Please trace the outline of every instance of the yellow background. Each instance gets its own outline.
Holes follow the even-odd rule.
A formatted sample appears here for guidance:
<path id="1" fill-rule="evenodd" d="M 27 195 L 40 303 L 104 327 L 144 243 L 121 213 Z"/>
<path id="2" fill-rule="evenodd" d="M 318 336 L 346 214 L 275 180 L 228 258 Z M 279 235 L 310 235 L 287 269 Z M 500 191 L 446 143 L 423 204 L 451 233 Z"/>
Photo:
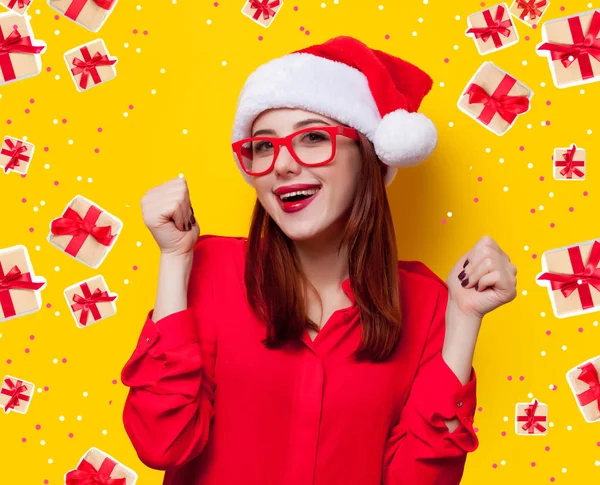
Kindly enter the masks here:
<path id="1" fill-rule="evenodd" d="M 580 484 L 600 481 L 599 423 L 585 423 L 565 378 L 566 370 L 600 353 L 597 313 L 560 320 L 554 317 L 546 289 L 535 284 L 543 251 L 600 237 L 597 221 L 597 174 L 599 83 L 559 90 L 553 84 L 547 60 L 534 52 L 542 33 L 517 21 L 520 43 L 484 57 L 479 55 L 471 38 L 465 36 L 467 14 L 482 10 L 478 0 L 329 1 L 287 0 L 267 30 L 241 14 L 243 0 L 220 0 L 218 7 L 208 0 L 123 0 L 97 35 L 55 14 L 42 0 L 34 0 L 29 12 L 35 37 L 48 43 L 41 75 L 0 88 L 0 136 L 27 137 L 37 148 L 26 178 L 13 172 L 0 177 L 1 226 L 0 249 L 21 243 L 28 247 L 36 274 L 48 279 L 41 312 L 0 323 L 0 375 L 10 374 L 50 389 L 34 394 L 28 414 L 0 413 L 0 483 L 58 484 L 89 447 L 97 446 L 138 472 L 140 485 L 160 485 L 163 473 L 146 468 L 138 459 L 124 431 L 120 417 L 127 390 L 119 381 L 121 368 L 130 355 L 155 296 L 158 254 L 142 220 L 138 201 L 148 189 L 183 173 L 187 178 L 202 233 L 246 235 L 255 196 L 244 182 L 229 153 L 230 130 L 240 88 L 250 71 L 272 58 L 341 34 L 356 36 L 372 47 L 385 50 L 420 65 L 436 82 L 421 108 L 439 126 L 440 144 L 428 162 L 399 172 L 389 191 L 401 259 L 421 259 L 442 277 L 486 233 L 494 238 L 518 266 L 518 298 L 485 318 L 474 360 L 479 379 L 477 422 L 481 446 L 468 460 L 463 484 L 547 483 Z M 504 137 L 495 136 L 457 109 L 456 102 L 463 88 L 484 59 L 493 62 L 535 90 L 531 108 Z M 69 200 L 80 193 L 119 217 L 125 224 L 117 244 L 97 271 L 61 253 L 46 241 L 50 221 L 61 214 Z M 84 329 L 77 328 L 62 294 L 65 287 L 100 273 L 118 296 L 117 315 Z M 101 36 L 111 55 L 118 57 L 117 79 L 83 93 L 77 92 L 62 57 L 65 51 Z M 530 401 L 529 393 L 548 404 L 552 426 L 545 437 L 516 436 L 514 429 L 515 403 Z M 554 181 L 552 173 L 552 149 L 574 143 L 588 150 L 588 174 L 585 181 Z M 552 0 L 544 21 L 591 9 L 588 2 Z"/>

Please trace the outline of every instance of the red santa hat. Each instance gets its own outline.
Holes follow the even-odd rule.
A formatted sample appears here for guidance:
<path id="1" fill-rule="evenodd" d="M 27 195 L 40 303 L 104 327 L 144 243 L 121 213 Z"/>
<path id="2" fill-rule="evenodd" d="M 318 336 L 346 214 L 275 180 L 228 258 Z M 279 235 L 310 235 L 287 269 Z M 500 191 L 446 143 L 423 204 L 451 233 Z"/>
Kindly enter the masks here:
<path id="1" fill-rule="evenodd" d="M 385 181 L 386 187 L 392 182 L 398 168 L 417 164 L 430 156 L 437 143 L 437 131 L 432 121 L 417 111 L 423 98 L 432 88 L 432 79 L 422 70 L 406 61 L 379 50 L 372 49 L 360 41 L 350 36 L 338 36 L 318 45 L 311 46 L 272 60 L 258 67 L 248 78 L 241 91 L 233 125 L 232 141 L 250 137 L 253 122 L 260 113 L 270 108 L 300 108 L 332 118 L 361 132 L 371 141 L 380 160 L 388 166 Z M 246 182 L 250 183 L 251 177 L 245 173 L 236 157 L 234 157 Z"/>

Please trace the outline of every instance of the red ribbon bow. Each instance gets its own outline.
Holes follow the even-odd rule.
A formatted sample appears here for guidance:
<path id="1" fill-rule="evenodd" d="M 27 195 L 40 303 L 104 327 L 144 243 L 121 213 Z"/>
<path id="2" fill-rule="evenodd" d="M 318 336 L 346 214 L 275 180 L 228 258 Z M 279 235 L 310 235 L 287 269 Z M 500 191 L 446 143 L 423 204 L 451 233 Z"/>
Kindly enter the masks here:
<path id="1" fill-rule="evenodd" d="M 567 177 L 565 178 L 571 179 L 574 173 L 579 177 L 583 177 L 584 173 L 576 167 L 585 165 L 585 161 L 575 161 L 574 157 L 576 150 L 576 145 L 573 145 L 568 151 L 563 154 L 564 161 L 556 161 L 555 164 L 558 167 L 563 166 L 564 168 L 560 172 L 561 175 Z"/>
<path id="2" fill-rule="evenodd" d="M 31 0 L 11 0 L 8 5 L 8 8 L 14 8 L 15 5 L 18 1 L 18 9 L 22 9 L 29 5 L 31 2 Z"/>
<path id="3" fill-rule="evenodd" d="M 21 380 L 17 380 L 15 384 L 10 378 L 6 378 L 4 382 L 8 389 L 2 388 L 0 393 L 6 395 L 10 396 L 9 401 L 5 404 L 4 411 L 6 414 L 11 409 L 21 404 L 20 400 L 26 401 L 30 401 L 30 396 L 23 394 L 28 389 Z"/>
<path id="4" fill-rule="evenodd" d="M 31 273 L 22 273 L 16 265 L 11 268 L 8 273 L 5 274 L 1 262 L 0 265 L 0 307 L 2 307 L 3 313 L 5 318 L 11 317 L 16 315 L 16 313 L 12 299 L 10 296 L 9 290 L 25 289 L 26 290 L 37 290 L 44 286 L 45 282 L 33 282 L 32 280 Z"/>
<path id="5" fill-rule="evenodd" d="M 33 45 L 30 36 L 22 37 L 17 29 L 13 29 L 9 35 L 5 38 L 1 27 L 0 30 L 0 70 L 2 73 L 5 81 L 11 81 L 16 79 L 14 68 L 10 58 L 9 54 L 19 53 L 38 54 L 42 52 L 46 46 L 44 45 Z"/>
<path id="6" fill-rule="evenodd" d="M 85 6 L 88 2 L 88 0 L 73 0 L 65 12 L 65 16 L 73 20 L 77 20 L 78 17 Z M 94 3 L 99 7 L 105 10 L 109 11 L 117 0 L 90 0 Z"/>
<path id="7" fill-rule="evenodd" d="M 279 6 L 281 0 L 274 0 L 270 2 L 267 0 L 249 0 L 250 4 L 250 7 L 257 10 L 253 16 L 253 20 L 257 20 L 262 12 L 264 21 L 275 15 L 274 7 Z"/>
<path id="8" fill-rule="evenodd" d="M 77 469 L 69 471 L 65 477 L 66 481 L 66 485 L 126 485 L 126 478 L 111 478 L 110 475 L 117 463 L 106 457 L 98 470 L 89 462 L 85 459 L 78 465 Z"/>
<path id="9" fill-rule="evenodd" d="M 80 50 L 83 60 L 75 57 L 72 63 L 75 67 L 71 69 L 74 76 L 81 73 L 80 84 L 81 89 L 87 89 L 88 79 L 90 75 L 96 85 L 102 81 L 97 69 L 98 66 L 106 66 L 115 64 L 118 60 L 114 59 L 109 59 L 108 55 L 103 55 L 99 52 L 96 52 L 93 57 L 90 54 L 88 47 L 84 46 Z"/>
<path id="10" fill-rule="evenodd" d="M 503 45 L 499 35 L 500 34 L 506 37 L 510 37 L 512 24 L 510 17 L 503 21 L 502 20 L 505 13 L 505 9 L 502 5 L 497 7 L 495 19 L 493 19 L 489 9 L 482 12 L 487 25 L 486 27 L 469 28 L 466 33 L 473 33 L 477 39 L 481 38 L 485 42 L 491 37 L 494 42 L 495 47 L 499 48 Z"/>
<path id="11" fill-rule="evenodd" d="M 592 21 L 586 35 L 584 36 L 580 17 L 572 17 L 568 19 L 569 26 L 574 44 L 568 44 L 544 43 L 537 49 L 550 51 L 552 60 L 560 60 L 564 67 L 568 68 L 577 58 L 583 80 L 595 77 L 591 62 L 590 55 L 600 62 L 600 39 L 597 39 L 600 29 L 600 13 L 596 10 L 592 17 Z"/>
<path id="12" fill-rule="evenodd" d="M 478 118 L 486 125 L 490 123 L 494 115 L 497 114 L 510 124 L 512 124 L 517 115 L 524 113 L 529 109 L 529 99 L 525 96 L 510 96 L 507 94 L 517 81 L 510 76 L 506 75 L 503 79 L 492 95 L 490 95 L 480 86 L 474 83 L 469 86 L 465 94 L 469 95 L 469 104 L 484 104 L 485 106 Z"/>
<path id="13" fill-rule="evenodd" d="M 30 157 L 22 154 L 28 151 L 27 145 L 24 145 L 22 141 L 18 140 L 15 146 L 11 139 L 7 138 L 5 142 L 9 149 L 1 149 L 0 154 L 5 155 L 10 157 L 8 162 L 3 169 L 6 174 L 12 168 L 20 166 L 20 161 L 29 162 Z"/>
<path id="14" fill-rule="evenodd" d="M 107 291 L 103 291 L 99 288 L 96 288 L 92 294 L 87 283 L 84 283 L 80 285 L 83 296 L 76 294 L 73 297 L 74 304 L 71 305 L 72 310 L 75 311 L 81 310 L 80 319 L 80 324 L 84 326 L 87 324 L 88 315 L 90 311 L 95 320 L 101 319 L 101 315 L 97 307 L 97 303 L 114 301 L 117 297 L 116 295 L 110 296 Z"/>
<path id="15" fill-rule="evenodd" d="M 582 406 L 587 405 L 596 401 L 600 411 L 600 385 L 598 373 L 593 363 L 589 362 L 582 366 L 578 367 L 581 371 L 577 379 L 585 383 L 590 388 L 585 391 L 577 395 L 577 399 Z"/>
<path id="16" fill-rule="evenodd" d="M 541 432 L 545 432 L 546 428 L 539 423 L 546 421 L 546 416 L 535 416 L 536 411 L 538 406 L 538 401 L 534 399 L 534 403 L 529 405 L 525 410 L 525 416 L 518 416 L 516 421 L 520 422 L 525 421 L 525 423 L 522 427 L 523 431 L 528 431 L 529 434 L 533 434 L 535 429 Z"/>
<path id="17" fill-rule="evenodd" d="M 566 299 L 571 293 L 577 289 L 583 310 L 594 306 L 591 294 L 590 286 L 592 286 L 598 291 L 600 291 L 600 268 L 597 267 L 600 260 L 600 242 L 594 241 L 591 252 L 586 265 L 583 264 L 580 247 L 576 246 L 568 248 L 569 256 L 573 272 L 572 274 L 568 274 L 545 272 L 537 280 L 550 280 L 552 290 L 559 290 Z"/>
<path id="18" fill-rule="evenodd" d="M 535 20 L 539 16 L 540 18 L 543 13 L 541 7 L 546 6 L 547 2 L 546 0 L 536 1 L 538 0 L 517 0 L 517 7 L 524 10 L 519 17 L 523 20 L 528 14 L 530 20 Z"/>

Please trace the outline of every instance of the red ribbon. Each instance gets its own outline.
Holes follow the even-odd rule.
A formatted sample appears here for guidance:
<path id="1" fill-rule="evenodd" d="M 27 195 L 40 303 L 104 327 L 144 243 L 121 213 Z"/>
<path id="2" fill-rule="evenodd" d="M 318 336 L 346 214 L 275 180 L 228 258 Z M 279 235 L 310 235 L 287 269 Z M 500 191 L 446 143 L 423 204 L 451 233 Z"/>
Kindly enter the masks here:
<path id="1" fill-rule="evenodd" d="M 30 396 L 23 394 L 28 389 L 21 380 L 17 380 L 15 384 L 10 378 L 6 378 L 4 382 L 8 389 L 4 388 L 0 391 L 0 393 L 6 395 L 11 396 L 9 400 L 6 404 L 4 408 L 4 412 L 7 413 L 10 409 L 21 405 L 20 400 L 25 401 L 30 401 Z"/>
<path id="2" fill-rule="evenodd" d="M 523 431 L 528 431 L 529 434 L 533 434 L 535 429 L 541 432 L 545 432 L 546 428 L 539 423 L 541 422 L 545 422 L 547 418 L 544 416 L 535 416 L 536 411 L 538 406 L 538 401 L 534 399 L 534 403 L 529 405 L 525 410 L 525 416 L 518 416 L 516 421 L 520 422 L 525 421 L 525 423 L 522 427 Z"/>
<path id="3" fill-rule="evenodd" d="M 520 20 L 524 20 L 525 16 L 529 15 L 529 20 L 535 20 L 538 16 L 541 17 L 543 13 L 541 8 L 547 5 L 547 1 L 545 0 L 538 1 L 534 0 L 517 0 L 517 7 L 520 9 L 524 9 L 520 16 Z"/>
<path id="4" fill-rule="evenodd" d="M 583 407 L 596 401 L 600 411 L 600 384 L 597 370 L 591 361 L 582 366 L 578 367 L 581 371 L 577 379 L 585 383 L 590 388 L 585 391 L 577 395 L 577 399 Z"/>
<path id="5" fill-rule="evenodd" d="M 574 273 L 568 274 L 545 272 L 537 280 L 550 280 L 552 290 L 559 290 L 566 299 L 573 291 L 578 290 L 580 300 L 582 305 L 582 309 L 592 308 L 594 306 L 591 294 L 590 285 L 594 287 L 597 291 L 600 291 L 600 268 L 597 267 L 600 260 L 600 242 L 594 241 L 590 255 L 587 264 L 584 266 L 582 259 L 580 247 L 576 246 L 568 248 L 569 258 Z M 578 284 L 578 280 L 581 280 L 581 284 Z"/>
<path id="6" fill-rule="evenodd" d="M 9 149 L 1 149 L 0 154 L 5 155 L 10 157 L 8 162 L 3 169 L 6 174 L 12 168 L 20 166 L 20 161 L 28 162 L 30 159 L 30 157 L 22 154 L 28 151 L 27 145 L 24 145 L 22 141 L 18 140 L 15 146 L 11 139 L 7 138 L 6 137 L 5 142 Z"/>
<path id="7" fill-rule="evenodd" d="M 97 6 L 105 10 L 109 11 L 117 0 L 73 0 L 65 12 L 65 16 L 73 20 L 77 20 L 78 17 L 85 6 L 89 1 L 93 1 Z"/>
<path id="8" fill-rule="evenodd" d="M 0 70 L 2 73 L 5 81 L 11 81 L 16 79 L 14 68 L 10 59 L 10 53 L 20 53 L 39 54 L 45 49 L 45 45 L 33 45 L 30 36 L 22 37 L 17 29 L 13 29 L 9 35 L 5 38 L 0 26 Z"/>
<path id="9" fill-rule="evenodd" d="M 576 16 L 568 19 L 569 26 L 574 44 L 543 43 L 537 50 L 546 50 L 550 51 L 552 60 L 560 60 L 564 67 L 567 68 L 577 59 L 583 80 L 593 78 L 594 74 L 590 57 L 593 57 L 600 62 L 600 39 L 597 39 L 600 29 L 600 13 L 595 11 L 587 34 L 584 36 L 580 17 Z"/>
<path id="10" fill-rule="evenodd" d="M 92 205 L 87 211 L 83 219 L 75 210 L 68 207 L 62 217 L 55 219 L 51 222 L 51 232 L 55 235 L 72 235 L 73 237 L 66 247 L 65 252 L 75 257 L 90 234 L 98 243 L 108 247 L 116 235 L 111 235 L 111 226 L 97 226 L 96 223 L 102 211 L 98 208 Z"/>
<path id="11" fill-rule="evenodd" d="M 118 59 L 109 59 L 108 55 L 103 55 L 99 52 L 96 52 L 93 57 L 90 54 L 88 47 L 84 46 L 80 50 L 83 60 L 75 57 L 72 63 L 75 67 L 70 70 L 75 75 L 81 74 L 80 82 L 80 86 L 83 90 L 87 88 L 88 80 L 90 74 L 95 84 L 99 84 L 102 80 L 97 70 L 97 66 L 106 66 L 115 64 Z"/>
<path id="12" fill-rule="evenodd" d="M 16 315 L 16 313 L 12 299 L 10 296 L 9 290 L 25 289 L 28 290 L 37 290 L 44 286 L 45 282 L 33 282 L 30 272 L 22 273 L 16 265 L 11 268 L 9 272 L 6 275 L 0 261 L 0 308 L 1 306 L 5 318 L 11 317 Z"/>
<path id="13" fill-rule="evenodd" d="M 14 8 L 15 4 L 18 2 L 18 9 L 22 9 L 29 5 L 31 2 L 31 0 L 11 0 L 8 4 L 8 8 Z"/>
<path id="14" fill-rule="evenodd" d="M 512 24 L 510 17 L 503 21 L 502 20 L 506 9 L 502 6 L 497 7 L 495 19 L 493 19 L 490 10 L 483 11 L 483 16 L 487 26 L 485 27 L 471 28 L 467 30 L 467 33 L 473 33 L 477 39 L 481 38 L 485 42 L 491 37 L 496 48 L 500 48 L 503 44 L 499 34 L 501 34 L 506 37 L 510 37 Z"/>
<path id="15" fill-rule="evenodd" d="M 529 107 L 529 99 L 525 96 L 509 96 L 508 93 L 516 83 L 517 80 L 506 74 L 491 96 L 480 86 L 474 83 L 469 86 L 465 94 L 469 95 L 469 104 L 483 104 L 486 105 L 477 119 L 488 125 L 496 113 L 511 125 L 518 114 L 525 113 Z"/>
<path id="16" fill-rule="evenodd" d="M 569 179 L 573 179 L 573 172 L 579 177 L 583 177 L 584 173 L 576 167 L 585 165 L 585 161 L 577 161 L 573 160 L 576 149 L 576 145 L 573 145 L 567 152 L 563 154 L 564 161 L 556 161 L 555 163 L 556 167 L 561 166 L 565 167 L 559 173 Z"/>
<path id="17" fill-rule="evenodd" d="M 99 469 L 96 469 L 91 463 L 84 459 L 81 462 L 76 469 L 68 472 L 65 477 L 66 481 L 66 485 L 126 485 L 126 478 L 111 478 L 110 476 L 117 463 L 106 456 L 103 461 Z"/>
<path id="18" fill-rule="evenodd" d="M 276 13 L 274 7 L 280 6 L 280 0 L 274 0 L 270 2 L 267 0 L 249 0 L 250 7 L 257 10 L 253 16 L 253 20 L 257 20 L 262 12 L 263 16 L 263 20 L 267 20 Z"/>
<path id="19" fill-rule="evenodd" d="M 71 305 L 72 310 L 75 311 L 81 310 L 80 319 L 79 321 L 81 325 L 86 326 L 89 312 L 91 311 L 94 320 L 100 320 L 101 316 L 96 303 L 103 302 L 109 302 L 115 300 L 117 296 L 110 296 L 107 291 L 103 291 L 98 288 L 91 294 L 88 284 L 84 282 L 80 286 L 83 296 L 76 294 L 73 297 L 74 304 Z"/>

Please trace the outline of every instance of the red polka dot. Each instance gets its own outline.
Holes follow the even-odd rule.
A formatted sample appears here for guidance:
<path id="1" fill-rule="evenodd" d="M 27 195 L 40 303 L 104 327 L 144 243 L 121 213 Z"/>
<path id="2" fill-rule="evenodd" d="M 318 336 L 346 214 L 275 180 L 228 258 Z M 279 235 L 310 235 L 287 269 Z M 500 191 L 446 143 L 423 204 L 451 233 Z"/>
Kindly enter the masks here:
<path id="1" fill-rule="evenodd" d="M 444 61 L 445 63 L 449 63 L 449 58 L 445 58 Z"/>
<path id="2" fill-rule="evenodd" d="M 97 148 L 95 148 L 94 152 L 97 153 L 99 153 L 100 150 Z"/>
<path id="3" fill-rule="evenodd" d="M 148 35 L 148 31 L 146 30 L 144 30 L 143 33 L 143 35 Z"/>
<path id="4" fill-rule="evenodd" d="M 11 359 L 7 359 L 7 364 L 11 364 L 12 362 L 12 360 Z"/>
<path id="5" fill-rule="evenodd" d="M 49 483 L 50 482 L 46 479 L 45 478 L 44 483 L 45 485 Z"/>
<path id="6" fill-rule="evenodd" d="M 554 482 L 555 480 L 554 476 L 553 478 L 552 476 L 550 479 L 550 482 Z"/>
<path id="7" fill-rule="evenodd" d="M 35 338 L 35 336 L 34 335 L 30 335 L 30 340 L 34 340 Z"/>
<path id="8" fill-rule="evenodd" d="M 547 330 L 546 333 L 546 335 L 551 335 L 551 331 L 549 330 Z"/>
<path id="9" fill-rule="evenodd" d="M 528 41 L 530 40 L 530 37 L 529 36 L 525 36 L 525 40 Z"/>
<path id="10" fill-rule="evenodd" d="M 65 359 L 64 357 L 62 360 L 63 363 L 66 363 L 67 361 L 66 357 Z"/>
<path id="11" fill-rule="evenodd" d="M 135 28 L 133 31 L 133 34 L 137 34 L 138 32 L 137 28 L 136 30 Z"/>
<path id="12" fill-rule="evenodd" d="M 524 379 L 524 376 L 520 376 L 519 379 L 521 381 L 525 380 Z"/>
<path id="13" fill-rule="evenodd" d="M 30 349 L 29 348 L 25 348 L 24 352 L 25 350 L 25 353 L 29 353 L 30 351 Z"/>
<path id="14" fill-rule="evenodd" d="M 51 72 L 52 68 L 51 70 L 51 67 L 46 67 L 46 71 L 49 72 Z"/>
<path id="15" fill-rule="evenodd" d="M 67 121 L 66 117 L 65 119 L 64 117 L 62 120 L 63 123 L 66 123 Z"/>
<path id="16" fill-rule="evenodd" d="M 555 223 L 550 223 L 550 227 L 553 228 L 555 227 Z"/>
<path id="17" fill-rule="evenodd" d="M 135 271 L 139 268 L 135 265 L 133 267 L 134 272 Z"/>
<path id="18" fill-rule="evenodd" d="M 294 6 L 293 9 L 294 11 L 298 11 L 299 7 L 298 6 Z"/>
<path id="19" fill-rule="evenodd" d="M 478 407 L 477 410 L 478 411 L 480 412 L 484 409 L 482 407 Z"/>
<path id="20" fill-rule="evenodd" d="M 112 382 L 112 384 L 117 384 L 117 380 L 115 379 L 113 379 Z"/>
<path id="21" fill-rule="evenodd" d="M 548 120 L 545 122 L 546 126 L 548 126 L 552 123 Z"/>
<path id="22" fill-rule="evenodd" d="M 49 151 L 49 147 L 45 146 L 47 147 L 44 147 L 44 151 L 47 152 Z"/>
<path id="23" fill-rule="evenodd" d="M 548 446 L 546 446 L 545 449 L 545 451 L 550 451 L 550 447 Z"/>
<path id="24" fill-rule="evenodd" d="M 258 36 L 258 40 L 261 41 L 263 40 L 263 36 Z"/>
<path id="25" fill-rule="evenodd" d="M 537 27 L 537 24 L 533 24 L 532 27 L 534 29 L 538 28 Z"/>
<path id="26" fill-rule="evenodd" d="M 492 463 L 492 468 L 495 468 L 493 469 L 497 468 L 497 464 L 495 462 L 493 465 Z"/>
<path id="27" fill-rule="evenodd" d="M 300 26 L 300 31 L 304 31 L 306 29 L 302 26 Z"/>
<path id="28" fill-rule="evenodd" d="M 387 35 L 386 33 L 385 38 L 387 41 L 390 37 L 390 35 L 388 34 Z"/>
<path id="29" fill-rule="evenodd" d="M 102 132 L 103 131 L 102 127 L 100 127 L 96 130 L 99 132 Z"/>
<path id="30" fill-rule="evenodd" d="M 46 385 L 43 389 L 45 390 L 43 391 L 49 391 L 49 387 L 47 386 Z"/>
<path id="31" fill-rule="evenodd" d="M 534 463 L 533 461 L 531 464 L 532 467 L 535 467 L 536 465 L 535 461 Z"/>
<path id="32" fill-rule="evenodd" d="M 477 197 L 472 200 L 476 203 L 480 201 L 479 200 Z"/>
<path id="33" fill-rule="evenodd" d="M 530 211 L 532 214 L 535 213 L 535 208 L 532 208 Z"/>
<path id="34" fill-rule="evenodd" d="M 27 440 L 24 436 L 21 441 L 22 441 L 24 444 Z"/>
<path id="35" fill-rule="evenodd" d="M 520 146 L 519 149 L 520 151 L 524 151 L 525 149 L 525 147 L 524 146 Z"/>
<path id="36" fill-rule="evenodd" d="M 24 203 L 26 202 L 26 198 L 22 198 L 21 200 L 23 204 Z"/>
<path id="37" fill-rule="evenodd" d="M 213 6 L 214 5 L 216 7 L 218 7 L 219 3 L 218 2 L 214 2 Z"/>
<path id="38" fill-rule="evenodd" d="M 10 119 L 5 122 L 10 125 L 12 122 Z"/>
<path id="39" fill-rule="evenodd" d="M 36 430 L 37 430 L 41 429 L 41 425 L 38 424 L 35 426 Z"/>
<path id="40" fill-rule="evenodd" d="M 57 20 L 59 20 L 60 16 L 59 18 L 59 15 L 55 15 L 54 19 Z"/>
<path id="41" fill-rule="evenodd" d="M 580 332 L 583 332 L 583 328 L 579 327 L 581 328 L 578 328 L 579 333 Z"/>
<path id="42" fill-rule="evenodd" d="M 563 7 L 562 5 L 560 8 L 561 11 L 564 11 L 565 9 L 564 5 Z"/>
<path id="43" fill-rule="evenodd" d="M 308 30 L 306 30 L 305 35 L 310 35 L 310 31 Z"/>
<path id="44" fill-rule="evenodd" d="M 551 101 L 549 100 L 547 100 L 546 103 L 546 105 L 551 105 Z"/>
<path id="45" fill-rule="evenodd" d="M 57 186 L 59 185 L 59 182 L 58 181 L 54 181 L 54 185 Z"/>
<path id="46" fill-rule="evenodd" d="M 587 190 L 586 192 L 585 190 L 583 193 L 584 196 L 587 196 L 588 194 Z"/>
<path id="47" fill-rule="evenodd" d="M 540 181 L 544 181 L 545 180 L 544 176 L 540 176 Z"/>
<path id="48" fill-rule="evenodd" d="M 134 106 L 133 105 L 129 105 L 129 109 L 132 110 L 134 109 Z"/>
<path id="49" fill-rule="evenodd" d="M 46 306 L 47 308 L 51 308 L 51 304 L 49 303 L 47 303 Z"/>
<path id="50" fill-rule="evenodd" d="M 35 101 L 32 97 L 29 101 L 32 105 Z"/>
<path id="51" fill-rule="evenodd" d="M 29 232 L 34 232 L 34 228 L 30 227 L 29 230 Z"/>
<path id="52" fill-rule="evenodd" d="M 73 438 L 74 434 L 73 436 L 73 433 L 69 433 L 68 437 L 69 435 L 69 438 Z"/>
<path id="53" fill-rule="evenodd" d="M 30 112 L 30 110 L 29 109 L 25 109 L 25 114 L 29 114 Z"/>
<path id="54" fill-rule="evenodd" d="M 506 436 L 506 432 L 504 431 L 502 431 L 501 434 L 501 436 L 504 436 L 502 437 Z"/>
<path id="55" fill-rule="evenodd" d="M 509 375 L 507 378 L 509 381 L 512 381 L 512 376 Z"/>
<path id="56" fill-rule="evenodd" d="M 570 212 L 573 212 L 574 210 L 573 206 L 572 208 L 571 206 L 569 209 Z"/>

